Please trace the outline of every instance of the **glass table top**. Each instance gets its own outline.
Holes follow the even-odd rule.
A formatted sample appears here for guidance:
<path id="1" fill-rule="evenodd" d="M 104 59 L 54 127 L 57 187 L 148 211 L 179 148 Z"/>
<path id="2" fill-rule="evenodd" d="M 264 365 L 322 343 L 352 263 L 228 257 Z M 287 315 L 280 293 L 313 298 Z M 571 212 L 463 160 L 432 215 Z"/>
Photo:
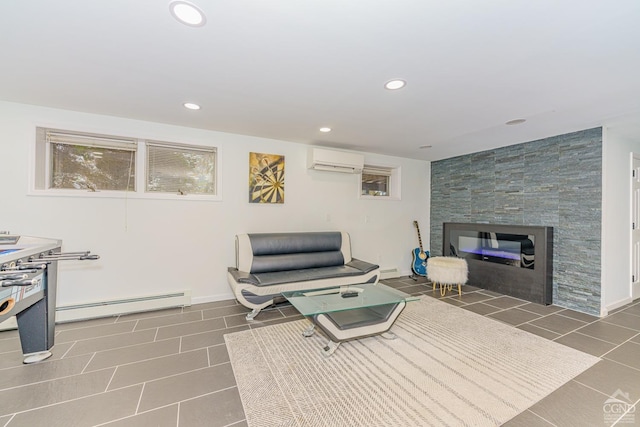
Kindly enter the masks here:
<path id="1" fill-rule="evenodd" d="M 412 301 L 420 299 L 382 284 L 377 284 L 361 284 L 314 290 L 283 292 L 282 295 L 304 316 L 347 310 L 399 303 L 403 301 Z M 349 297 L 342 297 L 346 293 L 355 293 L 357 296 Z"/>

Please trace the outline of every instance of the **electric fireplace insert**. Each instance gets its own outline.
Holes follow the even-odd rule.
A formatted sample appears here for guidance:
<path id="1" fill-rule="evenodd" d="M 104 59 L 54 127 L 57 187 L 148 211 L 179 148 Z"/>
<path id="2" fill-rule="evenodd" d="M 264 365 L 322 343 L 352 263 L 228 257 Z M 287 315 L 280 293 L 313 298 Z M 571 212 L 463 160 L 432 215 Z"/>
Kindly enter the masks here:
<path id="1" fill-rule="evenodd" d="M 544 304 L 552 304 L 553 233 L 553 227 L 473 223 L 444 223 L 443 238 L 443 255 L 459 257 L 466 259 L 469 267 L 469 284 L 529 301 Z"/>

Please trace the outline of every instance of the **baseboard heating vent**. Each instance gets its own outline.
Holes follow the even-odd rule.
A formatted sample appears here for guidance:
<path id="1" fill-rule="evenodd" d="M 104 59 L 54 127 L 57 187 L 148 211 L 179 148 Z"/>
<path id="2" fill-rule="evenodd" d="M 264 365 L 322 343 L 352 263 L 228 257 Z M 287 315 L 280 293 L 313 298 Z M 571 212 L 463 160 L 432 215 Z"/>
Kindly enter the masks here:
<path id="1" fill-rule="evenodd" d="M 400 271 L 395 267 L 392 268 L 380 269 L 381 276 L 380 274 L 380 279 L 384 279 L 395 278 L 400 277 Z"/>
<path id="2" fill-rule="evenodd" d="M 191 306 L 191 290 L 187 290 L 179 292 L 113 300 L 56 307 L 56 322 L 65 322 L 112 316 L 123 314 L 186 306 Z"/>

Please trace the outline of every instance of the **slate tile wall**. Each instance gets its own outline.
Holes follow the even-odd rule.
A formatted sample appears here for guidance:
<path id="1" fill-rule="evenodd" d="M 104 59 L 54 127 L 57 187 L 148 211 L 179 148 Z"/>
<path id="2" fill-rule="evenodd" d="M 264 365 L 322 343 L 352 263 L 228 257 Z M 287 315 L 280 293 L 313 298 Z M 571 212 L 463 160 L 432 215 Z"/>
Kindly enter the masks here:
<path id="1" fill-rule="evenodd" d="M 595 315 L 600 314 L 601 286 L 601 264 L 602 182 L 602 128 L 596 128 L 434 162 L 431 166 L 431 256 L 442 255 L 442 222 L 459 222 L 554 226 L 553 304 Z"/>

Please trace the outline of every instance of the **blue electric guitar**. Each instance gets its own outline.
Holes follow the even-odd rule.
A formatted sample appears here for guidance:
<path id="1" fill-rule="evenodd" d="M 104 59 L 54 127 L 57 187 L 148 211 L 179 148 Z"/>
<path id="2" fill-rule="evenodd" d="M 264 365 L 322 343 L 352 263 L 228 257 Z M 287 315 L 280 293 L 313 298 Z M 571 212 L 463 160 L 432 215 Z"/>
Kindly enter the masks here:
<path id="1" fill-rule="evenodd" d="M 412 270 L 415 275 L 420 276 L 427 276 L 426 260 L 429 256 L 429 252 L 423 250 L 419 227 L 417 221 L 413 221 L 415 227 L 417 231 L 419 243 L 419 247 L 414 249 L 412 253 L 413 258 L 412 263 Z"/>

